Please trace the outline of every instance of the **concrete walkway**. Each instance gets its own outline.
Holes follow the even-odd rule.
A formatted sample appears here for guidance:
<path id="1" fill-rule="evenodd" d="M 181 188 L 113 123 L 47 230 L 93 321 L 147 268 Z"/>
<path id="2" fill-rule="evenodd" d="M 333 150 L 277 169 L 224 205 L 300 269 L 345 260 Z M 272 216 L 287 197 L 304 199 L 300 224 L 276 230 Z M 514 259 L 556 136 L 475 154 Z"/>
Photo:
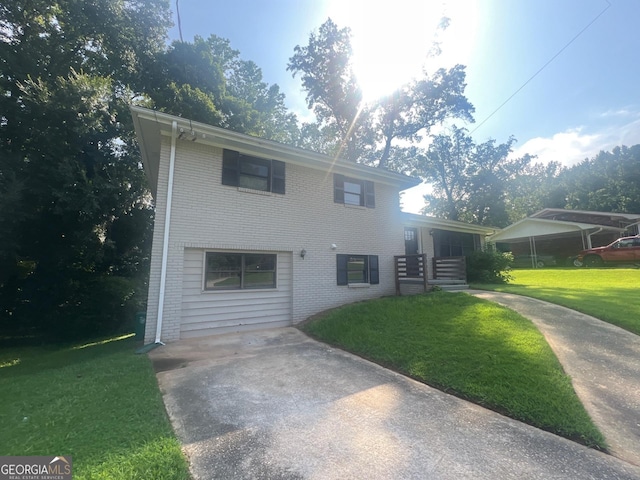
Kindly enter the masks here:
<path id="1" fill-rule="evenodd" d="M 156 349 L 150 353 L 169 415 L 189 459 L 193 476 L 197 479 L 481 479 L 640 479 L 640 468 L 615 458 L 521 423 L 434 389 L 357 357 L 314 341 L 293 327 L 258 332 L 185 340 Z"/>
<path id="2" fill-rule="evenodd" d="M 544 335 L 566 372 L 571 378 L 576 392 L 596 425 L 604 435 L 612 454 L 619 458 L 640 466 L 640 336 L 634 334 L 585 314 L 539 300 L 512 294 L 473 290 L 467 290 L 469 294 L 501 304 L 530 319 Z"/>

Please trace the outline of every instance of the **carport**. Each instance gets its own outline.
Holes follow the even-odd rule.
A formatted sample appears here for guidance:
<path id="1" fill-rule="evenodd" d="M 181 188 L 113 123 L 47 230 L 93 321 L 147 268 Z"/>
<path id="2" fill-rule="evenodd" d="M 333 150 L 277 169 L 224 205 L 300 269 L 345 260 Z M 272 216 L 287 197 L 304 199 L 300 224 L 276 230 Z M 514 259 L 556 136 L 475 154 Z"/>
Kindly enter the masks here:
<path id="1" fill-rule="evenodd" d="M 618 237 L 631 230 L 637 231 L 640 215 L 634 214 L 621 214 L 601 212 L 576 211 L 557 209 L 545 209 L 508 227 L 489 237 L 488 241 L 494 243 L 525 244 L 532 260 L 532 267 L 536 268 L 535 260 L 539 254 L 538 246 L 542 241 L 547 245 L 556 245 L 559 252 L 563 246 L 570 242 L 578 249 L 586 249 L 606 244 Z M 594 246 L 593 236 L 598 240 Z M 567 251 L 562 253 L 568 255 Z"/>

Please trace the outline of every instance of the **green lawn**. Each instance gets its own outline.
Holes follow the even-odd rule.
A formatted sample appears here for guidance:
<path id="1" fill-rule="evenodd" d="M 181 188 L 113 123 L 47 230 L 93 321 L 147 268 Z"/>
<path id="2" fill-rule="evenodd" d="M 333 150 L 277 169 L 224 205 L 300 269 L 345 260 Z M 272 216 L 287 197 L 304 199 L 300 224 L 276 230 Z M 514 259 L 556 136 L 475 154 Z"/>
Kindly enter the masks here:
<path id="1" fill-rule="evenodd" d="M 75 479 L 189 479 L 188 466 L 169 423 L 151 364 L 146 355 L 134 355 L 135 344 L 131 338 L 121 337 L 115 339 L 72 347 L 3 349 L 0 354 L 0 423 L 2 430 L 0 437 L 0 454 L 25 456 L 38 455 L 72 455 Z"/>
<path id="2" fill-rule="evenodd" d="M 577 269 L 573 268 L 554 268 L 552 269 L 518 269 L 512 271 L 513 279 L 508 285 L 490 285 L 480 284 L 471 286 L 474 288 L 519 294 L 544 300 L 580 311 L 621 327 L 636 334 L 640 334 L 640 269 L 622 268 Z"/>
<path id="3" fill-rule="evenodd" d="M 349 305 L 332 311 L 302 326 L 303 330 L 314 337 L 374 361 L 445 391 L 473 401 L 517 419 L 593 447 L 605 449 L 604 439 L 592 422 L 573 390 L 571 383 L 544 338 L 531 322 L 512 311 L 498 305 L 461 293 L 434 292 L 426 295 L 386 298 Z"/>

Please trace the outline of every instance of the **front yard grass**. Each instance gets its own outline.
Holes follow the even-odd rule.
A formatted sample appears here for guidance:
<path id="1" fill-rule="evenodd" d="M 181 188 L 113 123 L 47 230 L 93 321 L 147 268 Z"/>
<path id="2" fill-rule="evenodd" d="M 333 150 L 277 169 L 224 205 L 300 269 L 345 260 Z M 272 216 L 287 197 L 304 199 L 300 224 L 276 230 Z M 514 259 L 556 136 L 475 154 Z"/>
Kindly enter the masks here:
<path id="1" fill-rule="evenodd" d="M 551 269 L 517 269 L 512 271 L 513 280 L 508 285 L 497 285 L 473 284 L 473 288 L 518 294 L 536 298 L 577 310 L 618 326 L 636 334 L 640 334 L 640 295 L 638 289 L 640 282 L 640 269 L 626 268 L 599 268 L 595 269 L 553 268 Z"/>
<path id="2" fill-rule="evenodd" d="M 463 293 L 434 292 L 426 295 L 384 298 L 350 305 L 333 310 L 302 326 L 303 330 L 315 338 L 344 349 L 412 377 L 427 384 L 469 400 L 519 420 L 595 448 L 606 449 L 604 438 L 592 422 L 573 390 L 570 379 L 565 375 L 558 361 L 543 337 L 530 321 L 508 309 Z"/>
<path id="3" fill-rule="evenodd" d="M 1 350 L 0 355 L 0 423 L 2 430 L 0 437 L 0 454 L 21 456 L 42 455 L 73 456 L 73 479 L 189 479 L 188 466 L 169 423 L 151 364 L 146 355 L 134 355 L 135 344 L 131 338 L 120 337 L 104 341 L 69 347 L 14 348 Z"/>

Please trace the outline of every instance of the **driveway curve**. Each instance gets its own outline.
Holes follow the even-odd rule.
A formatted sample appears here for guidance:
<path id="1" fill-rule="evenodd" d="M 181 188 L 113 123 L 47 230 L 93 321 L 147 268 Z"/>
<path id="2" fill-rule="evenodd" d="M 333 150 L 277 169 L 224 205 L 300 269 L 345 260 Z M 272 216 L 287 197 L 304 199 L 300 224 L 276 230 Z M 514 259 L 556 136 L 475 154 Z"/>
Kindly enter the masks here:
<path id="1" fill-rule="evenodd" d="M 618 459 L 505 417 L 407 378 L 355 356 L 312 340 L 293 327 L 186 340 L 167 345 L 150 352 L 168 413 L 189 460 L 193 477 L 197 479 L 377 479 L 640 479 L 640 468 Z"/>
<path id="2" fill-rule="evenodd" d="M 593 420 L 605 437 L 612 454 L 619 458 L 640 466 L 640 336 L 585 314 L 560 306 L 528 297 L 500 292 L 473 290 L 466 290 L 472 295 L 501 304 L 519 313 L 532 321 L 545 337 L 566 372 L 571 378 L 575 390 Z"/>

